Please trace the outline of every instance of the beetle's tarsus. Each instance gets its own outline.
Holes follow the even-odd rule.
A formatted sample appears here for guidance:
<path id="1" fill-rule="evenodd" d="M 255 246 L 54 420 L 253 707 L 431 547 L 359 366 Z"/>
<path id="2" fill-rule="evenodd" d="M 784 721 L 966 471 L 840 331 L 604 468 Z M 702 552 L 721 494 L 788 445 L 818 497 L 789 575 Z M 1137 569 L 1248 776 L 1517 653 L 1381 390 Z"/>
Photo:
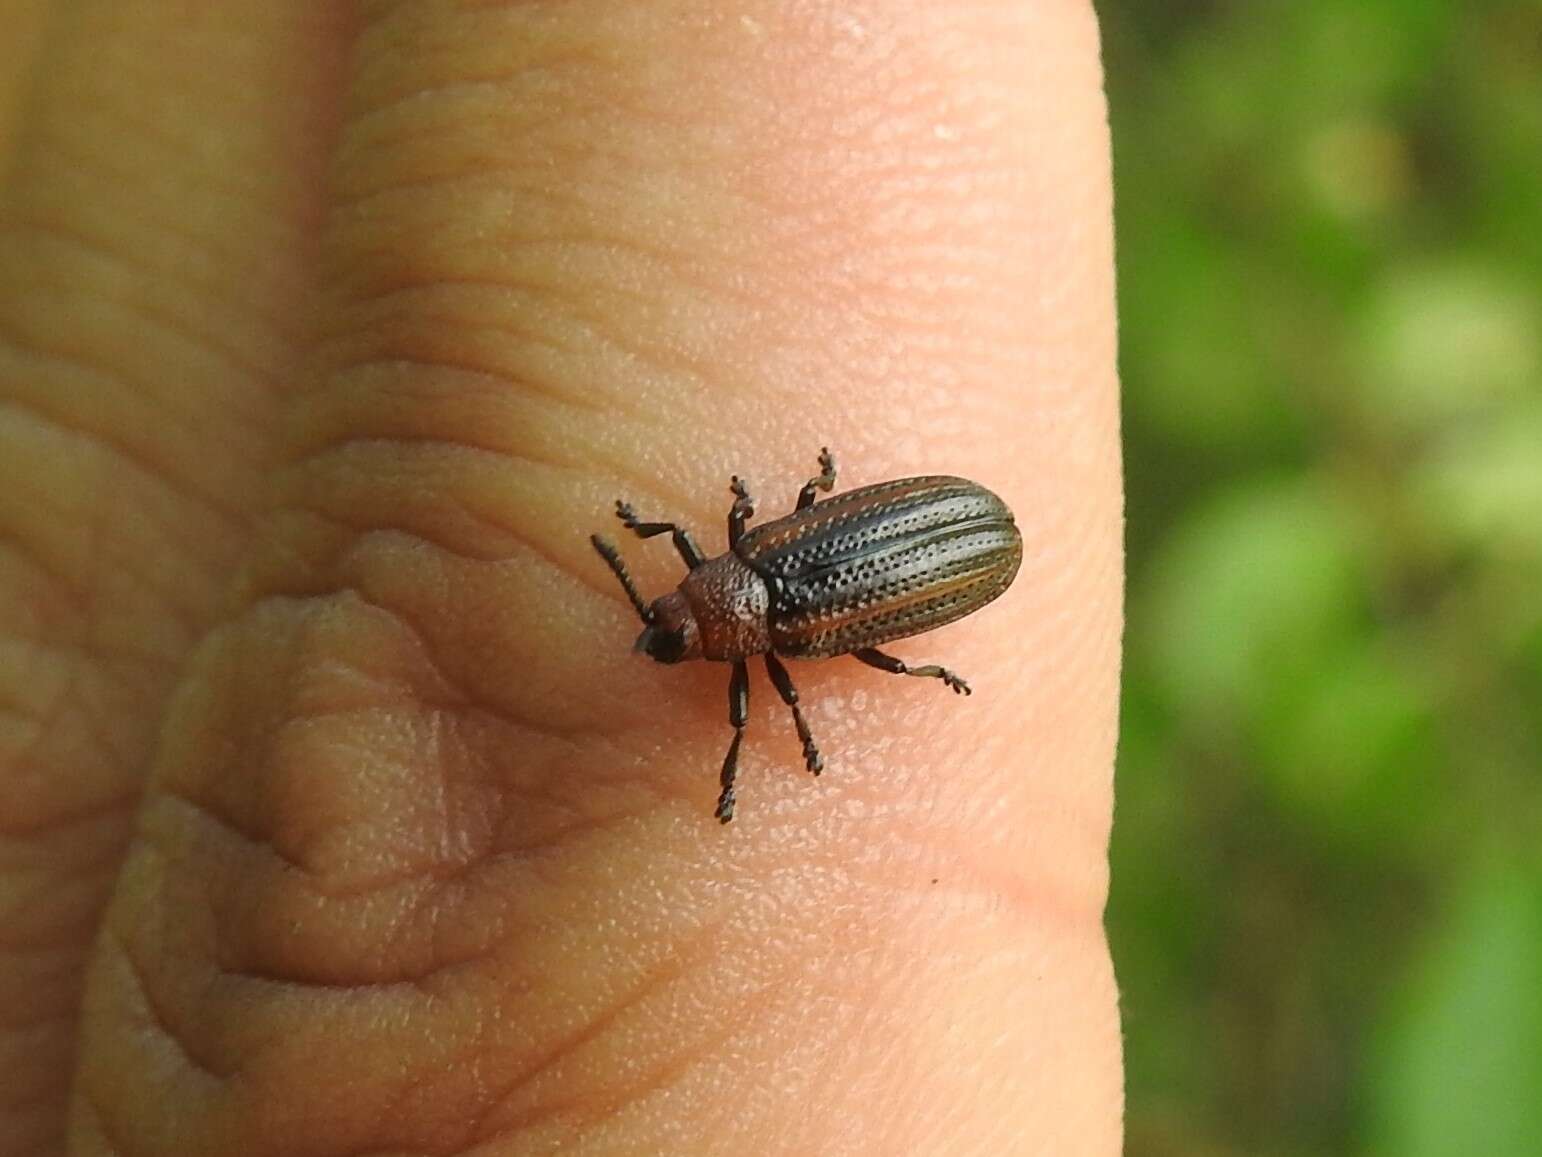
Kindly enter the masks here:
<path id="1" fill-rule="evenodd" d="M 956 693 L 966 695 L 973 693 L 965 680 L 949 669 L 936 665 L 910 667 L 901 660 L 872 648 L 865 648 L 851 652 L 854 657 L 866 664 L 892 674 L 938 678 Z"/>
<path id="2" fill-rule="evenodd" d="M 802 742 L 802 748 L 806 769 L 815 776 L 820 775 L 823 769 L 823 761 L 822 756 L 811 734 L 799 708 L 793 707 L 794 722 Z"/>
<path id="3" fill-rule="evenodd" d="M 728 752 L 721 776 L 722 790 L 713 815 L 723 824 L 731 822 L 734 816 L 736 797 L 734 782 L 737 770 L 737 761 L 739 744 L 742 732 L 736 732 Z"/>
<path id="4" fill-rule="evenodd" d="M 972 690 L 967 682 L 955 673 L 946 668 L 934 665 L 908 669 L 905 673 L 910 675 L 922 677 L 934 677 L 940 679 L 945 685 L 956 693 L 966 696 L 972 694 Z"/>
<path id="5" fill-rule="evenodd" d="M 822 447 L 818 460 L 821 470 L 819 475 L 809 480 L 800 491 L 795 510 L 802 510 L 813 504 L 818 491 L 832 492 L 837 476 L 837 469 L 833 456 L 827 447 Z"/>
<path id="6" fill-rule="evenodd" d="M 746 482 L 737 475 L 731 477 L 730 491 L 736 497 L 728 515 L 728 537 L 730 549 L 735 547 L 744 533 L 747 520 L 755 515 L 754 499 L 749 495 Z"/>
<path id="7" fill-rule="evenodd" d="M 791 710 L 796 730 L 802 745 L 806 769 L 817 777 L 823 769 L 823 760 L 799 704 L 799 696 L 784 665 L 776 655 L 766 652 L 765 659 L 768 674 L 783 701 Z"/>
<path id="8" fill-rule="evenodd" d="M 618 499 L 616 505 L 616 515 L 626 527 L 644 539 L 667 533 L 671 535 L 674 546 L 689 569 L 695 569 L 705 561 L 705 557 L 688 531 L 671 522 L 644 522 L 640 520 L 630 503 Z"/>
<path id="9" fill-rule="evenodd" d="M 936 668 L 936 677 L 940 678 L 946 686 L 950 688 L 956 693 L 967 695 L 972 694 L 972 689 L 966 681 L 953 672 L 945 668 Z M 931 672 L 924 668 L 911 672 L 913 674 L 926 674 Z"/>

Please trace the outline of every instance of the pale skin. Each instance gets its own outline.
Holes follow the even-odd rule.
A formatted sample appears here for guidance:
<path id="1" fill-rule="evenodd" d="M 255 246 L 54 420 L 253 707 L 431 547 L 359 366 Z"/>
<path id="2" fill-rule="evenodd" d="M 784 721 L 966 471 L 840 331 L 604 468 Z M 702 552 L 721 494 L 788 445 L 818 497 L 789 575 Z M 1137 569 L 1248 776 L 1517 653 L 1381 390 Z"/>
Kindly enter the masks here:
<path id="1" fill-rule="evenodd" d="M 1095 21 L 1083 2 L 394 2 L 230 1 L 0 0 L 0 151 L 5 163 L 0 279 L 0 1154 L 1092 1154 L 1120 1151 L 1121 1077 L 1116 991 L 1102 927 L 1116 714 L 1121 565 L 1109 163 Z M 822 444 L 837 451 L 842 488 L 913 473 L 963 473 L 1014 505 L 1026 556 L 1013 590 L 974 618 L 888 649 L 911 664 L 942 663 L 972 682 L 972 698 L 845 660 L 789 665 L 826 765 L 809 776 L 785 707 L 757 673 L 732 826 L 711 818 L 728 730 L 722 665 L 659 666 L 629 652 L 636 618 L 588 542 L 621 496 L 721 551 L 730 475 L 750 479 L 761 519 L 790 510 Z M 674 587 L 681 566 L 663 538 L 624 549 L 649 598 Z"/>

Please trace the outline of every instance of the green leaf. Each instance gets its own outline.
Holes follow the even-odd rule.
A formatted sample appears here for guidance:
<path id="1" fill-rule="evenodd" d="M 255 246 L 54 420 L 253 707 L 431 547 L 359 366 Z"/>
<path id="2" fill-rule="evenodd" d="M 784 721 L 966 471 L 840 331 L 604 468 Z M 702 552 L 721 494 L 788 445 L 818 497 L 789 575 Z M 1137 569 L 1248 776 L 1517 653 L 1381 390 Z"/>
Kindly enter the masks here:
<path id="1" fill-rule="evenodd" d="M 1362 323 L 1362 403 L 1369 419 L 1418 433 L 1441 428 L 1455 418 L 1532 396 L 1542 369 L 1542 335 L 1535 292 L 1526 282 L 1509 278 L 1492 265 L 1469 263 L 1407 265 L 1389 272 L 1373 298 Z"/>
<path id="2" fill-rule="evenodd" d="M 1447 544 L 1499 556 L 1535 562 L 1542 559 L 1542 401 L 1514 406 L 1486 422 L 1453 432 L 1441 441 L 1412 478 L 1411 495 L 1415 510 L 1427 531 Z"/>
<path id="3" fill-rule="evenodd" d="M 1317 675 L 1361 620 L 1366 600 L 1366 582 L 1358 555 L 1353 519 L 1327 486 L 1302 478 L 1285 477 L 1234 489 L 1195 512 L 1170 538 L 1154 565 L 1144 604 L 1134 621 L 1146 624 L 1144 638 L 1155 673 L 1176 709 L 1204 727 L 1263 716 L 1280 694 L 1292 693 L 1302 679 Z"/>
<path id="4" fill-rule="evenodd" d="M 1373 1152 L 1391 1157 L 1533 1157 L 1542 1136 L 1542 873 L 1516 865 L 1486 868 L 1468 885 L 1429 948 L 1390 1030 L 1374 1085 Z"/>
<path id="5" fill-rule="evenodd" d="M 1320 834 L 1362 851 L 1383 852 L 1409 847 L 1425 832 L 1437 800 L 1433 786 L 1445 757 L 1435 724 L 1436 708 L 1424 673 L 1376 637 L 1356 639 L 1293 695 L 1284 697 L 1273 725 L 1263 729 L 1261 769 L 1281 806 Z"/>

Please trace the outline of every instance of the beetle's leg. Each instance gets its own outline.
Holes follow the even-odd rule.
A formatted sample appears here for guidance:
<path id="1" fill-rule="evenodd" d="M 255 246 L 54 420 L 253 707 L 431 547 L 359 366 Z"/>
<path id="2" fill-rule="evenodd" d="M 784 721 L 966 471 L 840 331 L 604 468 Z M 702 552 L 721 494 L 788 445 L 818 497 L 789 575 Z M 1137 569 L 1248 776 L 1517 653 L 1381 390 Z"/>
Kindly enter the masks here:
<path id="1" fill-rule="evenodd" d="M 647 603 L 640 596 L 616 548 L 598 535 L 591 535 L 591 543 L 606 562 L 621 584 L 627 596 L 645 625 L 653 623 L 652 615 Z"/>
<path id="2" fill-rule="evenodd" d="M 819 775 L 823 767 L 822 758 L 799 705 L 799 696 L 784 665 L 774 654 L 767 652 L 765 658 L 767 669 L 773 683 L 784 702 L 790 707 L 798 735 L 803 745 L 803 752 L 807 768 L 812 774 Z"/>
<path id="3" fill-rule="evenodd" d="M 694 569 L 704 562 L 705 558 L 689 532 L 673 523 L 663 522 L 641 522 L 629 503 L 619 500 L 616 504 L 616 514 L 625 526 L 644 539 L 667 533 L 671 534 L 675 548 L 690 569 Z"/>
<path id="4" fill-rule="evenodd" d="M 956 693 L 971 695 L 971 689 L 964 680 L 953 672 L 941 666 L 933 665 L 910 667 L 901 660 L 871 648 L 852 651 L 853 656 L 866 664 L 893 674 L 939 678 Z"/>
<path id="5" fill-rule="evenodd" d="M 729 718 L 735 732 L 724 761 L 721 773 L 722 791 L 714 814 L 724 825 L 733 819 L 735 804 L 735 785 L 740 745 L 748 718 L 749 702 L 749 676 L 746 662 L 741 660 L 734 663 L 729 686 Z"/>
<path id="6" fill-rule="evenodd" d="M 732 476 L 730 489 L 735 498 L 728 517 L 728 536 L 730 549 L 734 548 L 744 533 L 746 520 L 754 515 L 755 509 L 753 500 L 748 493 L 745 482 L 737 476 Z"/>
<path id="7" fill-rule="evenodd" d="M 821 468 L 821 473 L 807 482 L 802 489 L 797 500 L 796 510 L 802 510 L 813 504 L 818 491 L 832 492 L 837 476 L 836 465 L 830 450 L 826 447 L 821 449 L 818 461 Z"/>

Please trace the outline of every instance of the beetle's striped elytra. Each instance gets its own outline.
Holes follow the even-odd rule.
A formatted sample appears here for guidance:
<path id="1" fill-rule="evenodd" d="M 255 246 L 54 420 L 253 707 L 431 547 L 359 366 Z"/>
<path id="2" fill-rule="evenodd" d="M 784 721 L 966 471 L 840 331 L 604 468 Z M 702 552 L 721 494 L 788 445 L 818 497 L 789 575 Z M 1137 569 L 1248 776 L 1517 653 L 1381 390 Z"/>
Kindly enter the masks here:
<path id="1" fill-rule="evenodd" d="M 590 540 L 618 579 L 644 625 L 635 647 L 664 664 L 699 658 L 733 663 L 728 699 L 734 735 L 722 768 L 717 818 L 729 823 L 735 811 L 738 752 L 748 714 L 748 657 L 763 654 L 772 683 L 791 710 L 809 771 L 819 774 L 824 763 L 798 704 L 798 695 L 779 656 L 814 659 L 847 654 L 890 673 L 939 678 L 957 693 L 970 694 L 968 684 L 950 670 L 936 665 L 912 667 L 875 649 L 879 644 L 922 633 L 964 617 L 995 599 L 1009 587 L 1021 563 L 1021 538 L 1009 509 L 995 494 L 971 481 L 951 476 L 924 476 L 874 484 L 816 502 L 817 492 L 833 490 L 837 469 L 827 448 L 820 455 L 821 472 L 802 487 L 794 513 L 746 530 L 755 508 L 743 481 L 732 479 L 727 553 L 705 559 L 688 531 L 670 523 L 640 522 L 628 503 L 617 501 L 617 517 L 643 539 L 668 533 L 689 570 L 677 589 L 649 603 L 640 597 L 615 547 L 596 535 Z"/>

